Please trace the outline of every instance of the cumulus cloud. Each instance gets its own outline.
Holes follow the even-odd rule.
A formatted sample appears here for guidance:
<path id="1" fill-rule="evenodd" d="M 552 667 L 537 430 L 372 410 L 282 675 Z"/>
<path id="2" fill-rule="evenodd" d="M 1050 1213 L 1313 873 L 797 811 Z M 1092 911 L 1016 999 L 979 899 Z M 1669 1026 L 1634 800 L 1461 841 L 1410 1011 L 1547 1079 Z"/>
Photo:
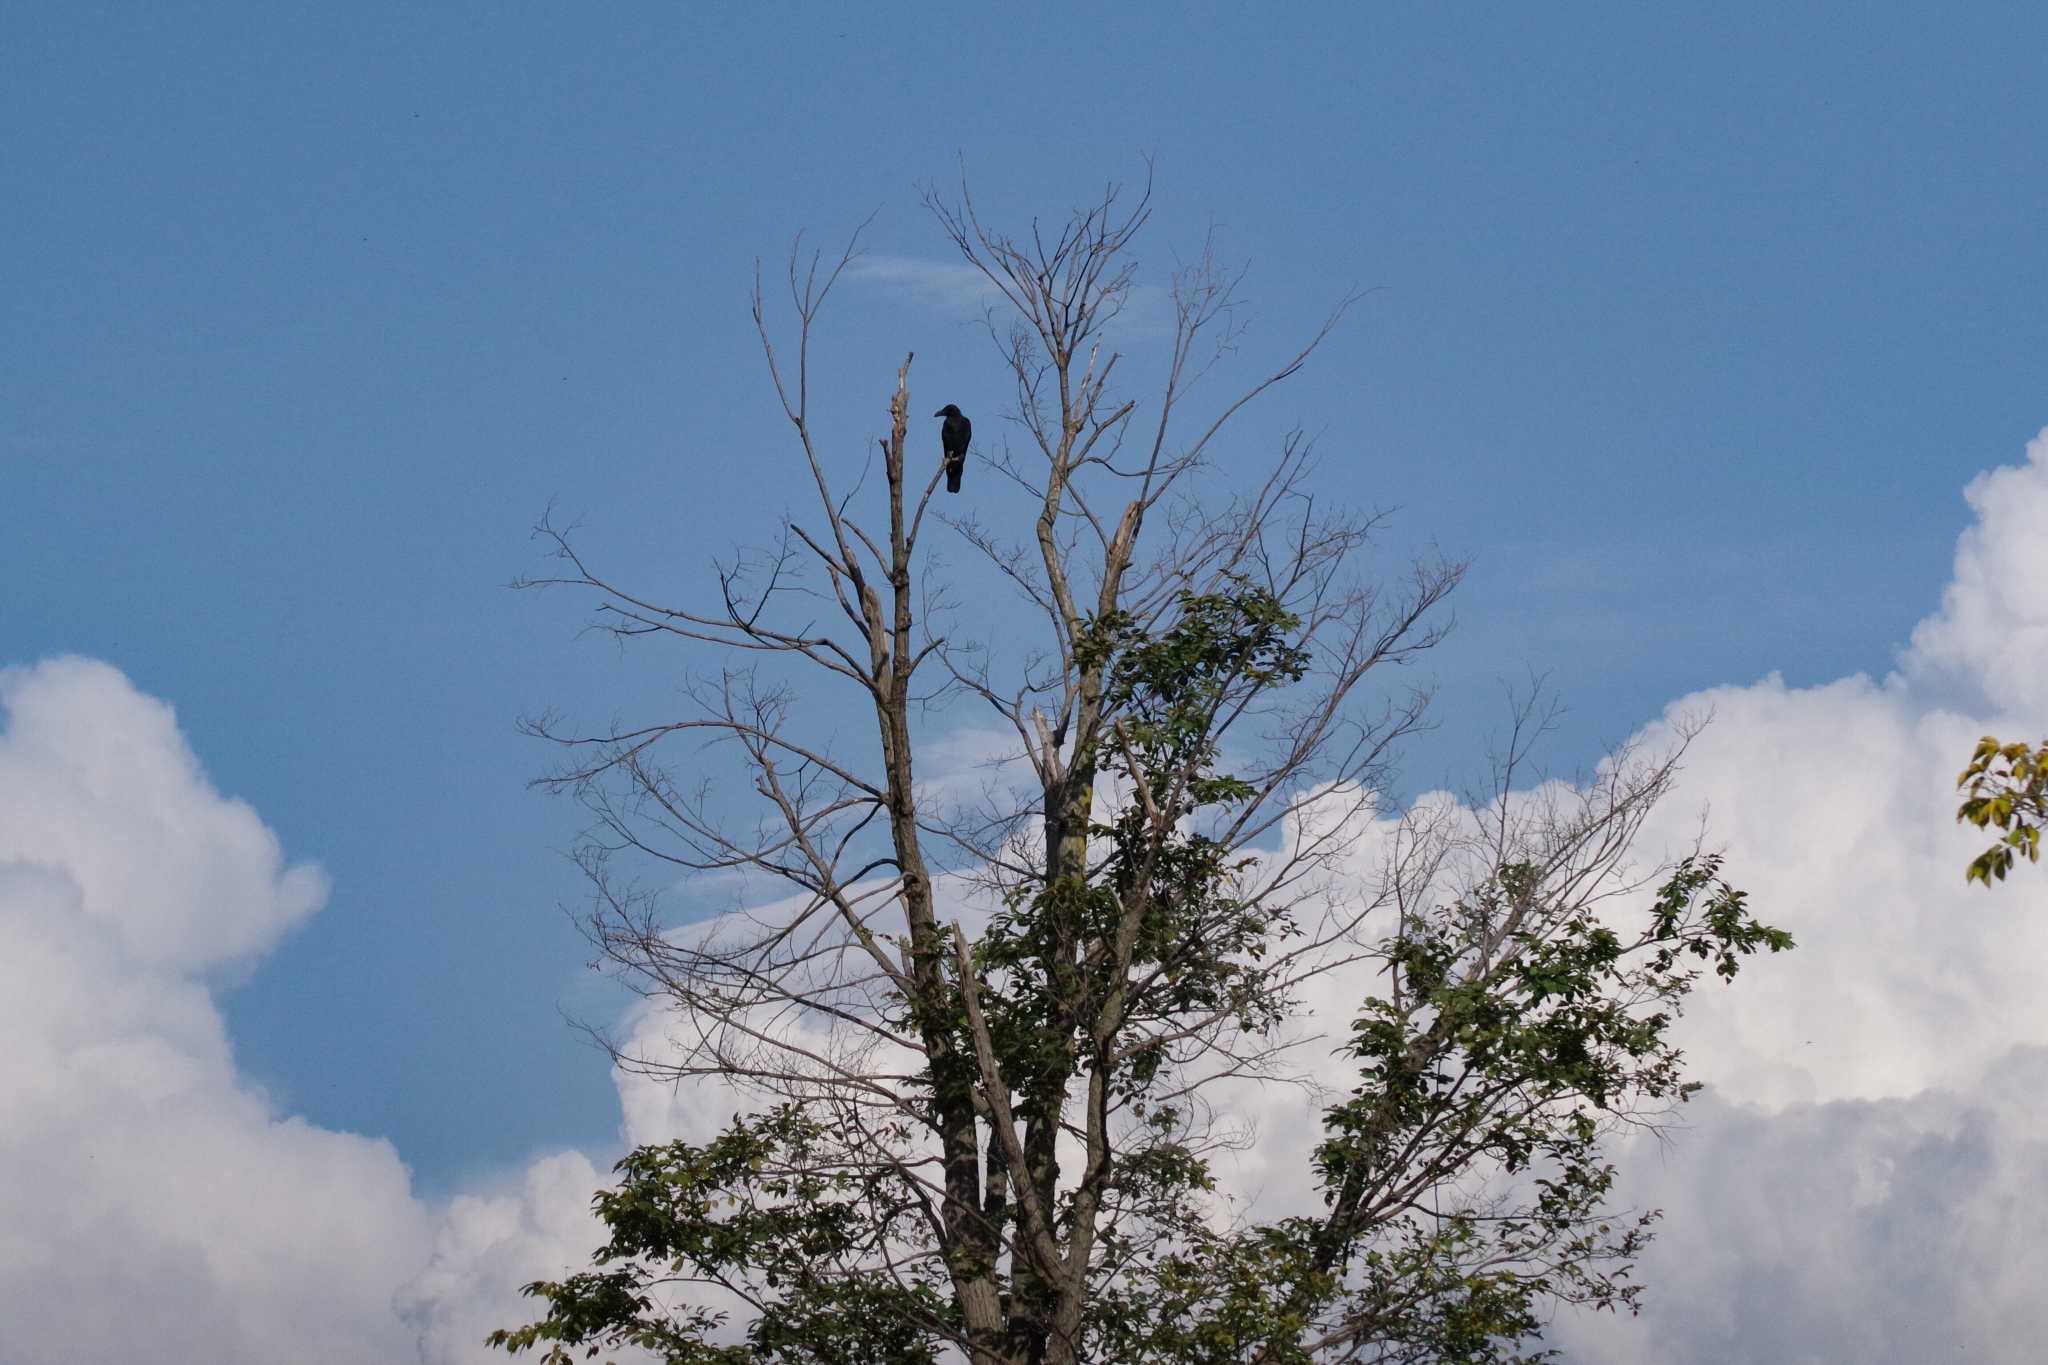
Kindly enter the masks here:
<path id="1" fill-rule="evenodd" d="M 1793 689 L 1774 677 L 1681 698 L 1639 737 L 1653 748 L 1671 740 L 1677 716 L 1711 710 L 1715 721 L 1689 750 L 1679 791 L 1645 831 L 1646 852 L 1689 844 L 1703 805 L 1729 872 L 1764 918 L 1794 930 L 1801 950 L 1698 995 L 1682 1039 L 1710 1090 L 1685 1111 L 1682 1131 L 1618 1147 L 1623 1201 L 1669 1212 L 1643 1273 L 1652 1290 L 1642 1318 L 1568 1317 L 1553 1327 L 1554 1343 L 1590 1362 L 2032 1360 L 2048 1321 L 2037 1287 L 2048 1272 L 2030 1214 L 2048 1201 L 2047 919 L 2031 872 L 1989 894 L 1961 881 L 1974 839 L 1951 824 L 1953 775 L 1979 733 L 2048 733 L 2048 612 L 2031 586 L 2048 581 L 2048 432 L 2017 466 L 1982 475 L 1967 491 L 1978 520 L 1959 542 L 1953 581 L 1890 675 Z M 239 1077 L 208 982 L 254 959 L 322 903 L 319 871 L 290 865 L 253 810 L 212 790 L 166 707 L 102 664 L 63 660 L 0 674 L 0 1031 L 0 1354 L 10 1361 L 488 1360 L 478 1338 L 526 1310 L 517 1284 L 582 1263 L 600 1238 L 586 1208 L 604 1160 L 564 1153 L 435 1209 L 420 1203 L 390 1145 L 283 1117 Z M 1230 1170 L 1234 1193 L 1267 1209 L 1304 1200 L 1298 1149 L 1314 1137 L 1313 1109 L 1295 1092 L 1243 1086 L 1231 1101 L 1264 1135 Z M 703 1138 L 744 1098 L 618 1078 L 628 1139 Z M 962 738 L 952 779 L 933 768 L 934 791 L 985 778 L 983 746 Z M 674 1021 L 648 1009 L 623 1023 L 629 1037 L 656 1048 Z M 1349 984 L 1332 979 L 1321 1013 L 1340 1018 Z"/>
<path id="2" fill-rule="evenodd" d="M 2035 1360 L 2048 1322 L 2042 1243 L 2028 1213 L 2048 1198 L 2048 993 L 2040 988 L 2048 941 L 2039 881 L 2025 875 L 1991 893 L 1964 885 L 1961 872 L 1980 839 L 1952 823 L 1954 777 L 1980 733 L 2036 738 L 2048 730 L 2048 610 L 2030 587 L 2048 581 L 2048 431 L 2028 445 L 2026 463 L 1981 475 L 1966 492 L 1979 519 L 1959 541 L 1953 580 L 1889 676 L 1794 690 L 1772 676 L 1752 686 L 1716 688 L 1674 704 L 1672 713 L 1712 708 L 1716 721 L 1688 754 L 1682 798 L 1707 805 L 1733 875 L 1765 918 L 1794 930 L 1801 950 L 1725 991 L 1703 991 L 1683 1038 L 1710 1090 L 1668 1147 L 1646 1139 L 1622 1150 L 1621 1196 L 1670 1214 L 1645 1266 L 1651 1306 L 1633 1323 L 1578 1319 L 1558 1324 L 1558 1339 L 1575 1357 L 1597 1362 Z"/>
<path id="3" fill-rule="evenodd" d="M 2048 733 L 2048 611 L 2031 587 L 2048 581 L 2048 432 L 2020 466 L 1990 471 L 1969 486 L 1978 521 L 1959 541 L 1953 580 L 1890 674 L 1793 689 L 1776 676 L 1683 697 L 1635 738 L 1652 751 L 1674 742 L 1681 717 L 1714 717 L 1686 754 L 1679 788 L 1642 831 L 1645 854 L 1686 849 L 1705 810 L 1711 840 L 1761 916 L 1796 933 L 1798 953 L 1756 963 L 1735 987 L 1703 986 L 1678 1034 L 1709 1091 L 1682 1113 L 1682 1129 L 1619 1146 L 1621 1202 L 1668 1212 L 1642 1273 L 1651 1290 L 1641 1319 L 1568 1316 L 1553 1331 L 1569 1358 L 1599 1362 L 1821 1361 L 2036 1360 L 2048 1316 L 2039 1288 L 2048 1266 L 2028 1214 L 2048 1195 L 2048 995 L 2040 986 L 2048 939 L 2040 883 L 2026 875 L 1989 894 L 1961 877 L 1981 837 L 1953 823 L 1955 773 L 1985 730 L 2023 738 Z M 1308 1102 L 1275 1092 L 1261 1111 L 1266 1138 L 1232 1173 L 1240 1190 L 1270 1202 L 1302 1202 L 1297 1166 L 1314 1118 Z"/>
<path id="4" fill-rule="evenodd" d="M 1918 625 L 1902 669 L 1925 692 L 1944 684 L 1957 685 L 1964 698 L 1980 698 L 1998 711 L 2037 719 L 2043 708 L 2042 678 L 2048 677 L 2048 600 L 2039 590 L 2048 561 L 2044 556 L 2044 526 L 2048 526 L 2048 429 L 2028 444 L 2024 465 L 1994 469 L 1973 479 L 1964 492 L 1977 520 L 1960 538 L 1951 582 L 1944 592 L 1940 612 Z"/>
<path id="5" fill-rule="evenodd" d="M 539 1162 L 510 1191 L 463 1196 L 436 1210 L 413 1197 L 409 1173 L 388 1141 L 320 1128 L 281 1113 L 237 1074 L 211 979 L 247 963 L 322 906 L 327 882 L 316 866 L 287 864 L 277 840 L 251 808 L 214 790 L 178 729 L 173 711 L 105 664 L 69 657 L 0 673 L 0 1119 L 0 1358 L 12 1365 L 91 1365 L 147 1359 L 175 1365 L 265 1365 L 284 1360 L 352 1365 L 367 1360 L 485 1361 L 484 1332 L 521 1317 L 517 1285 L 584 1261 L 596 1237 L 587 1202 L 601 1175 L 575 1153 Z"/>
<path id="6" fill-rule="evenodd" d="M 214 792 L 178 732 L 172 707 L 138 693 L 116 669 L 81 659 L 59 659 L 32 669 L 0 672 L 0 692 L 12 721 L 0 758 L 0 862 L 19 860 L 64 870 L 78 885 L 81 912 L 103 926 L 138 963 L 180 974 L 231 965 L 265 950 L 325 901 L 326 879 L 314 866 L 285 867 L 278 842 L 249 806 Z"/>
<path id="7" fill-rule="evenodd" d="M 570 1151 L 539 1159 L 502 1189 L 461 1194 L 452 1199 L 437 1221 L 430 1262 L 398 1291 L 395 1309 L 415 1333 L 422 1365 L 460 1365 L 485 1359 L 506 1360 L 502 1352 L 485 1353 L 481 1344 L 489 1332 L 537 1317 L 535 1302 L 521 1296 L 519 1286 L 584 1265 L 601 1239 L 601 1230 L 589 1212 L 590 1196 L 606 1180 L 587 1156 Z"/>
<path id="8" fill-rule="evenodd" d="M 165 704 L 143 696 L 109 666 L 69 658 L 0 675 L 0 940 L 0 1091 L 0 1339 L 10 1362 L 357 1360 L 410 1347 L 389 1306 L 404 1266 L 424 1262 L 427 1214 L 411 1197 L 407 1172 L 387 1142 L 327 1131 L 281 1116 L 236 1076 L 221 1017 L 200 973 L 248 959 L 319 907 L 326 884 L 316 868 L 285 866 L 276 840 L 246 805 L 222 797 L 208 785 Z"/>
<path id="9" fill-rule="evenodd" d="M 1552 1338 L 1571 1358 L 1597 1365 L 1693 1365 L 1723 1361 L 1815 1363 L 1850 1360 L 1905 1365 L 1941 1359 L 2034 1362 L 2048 1327 L 2048 1254 L 2037 1232 L 2037 1213 L 2048 1196 L 2048 1049 L 2024 1045 L 2009 1050 L 1981 1071 L 1906 1098 L 1798 1104 L 1774 1111 L 1708 1094 L 1690 1108 L 1691 1127 L 1668 1148 L 1644 1141 L 1624 1150 L 1619 1188 L 1668 1214 L 1642 1269 L 1652 1297 L 1640 1319 L 1577 1316 L 1556 1323 Z"/>

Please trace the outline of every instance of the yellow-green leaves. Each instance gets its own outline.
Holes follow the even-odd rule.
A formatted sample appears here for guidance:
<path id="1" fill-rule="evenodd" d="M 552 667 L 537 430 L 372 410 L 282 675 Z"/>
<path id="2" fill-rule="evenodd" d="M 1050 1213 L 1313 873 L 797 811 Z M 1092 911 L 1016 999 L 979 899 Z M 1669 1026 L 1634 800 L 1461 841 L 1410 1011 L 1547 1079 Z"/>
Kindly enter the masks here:
<path id="1" fill-rule="evenodd" d="M 1956 785 L 1966 793 L 1957 811 L 1957 821 L 2000 831 L 2002 836 L 1967 866 L 1966 880 L 1990 885 L 1993 880 L 2003 880 L 2021 853 L 2031 862 L 2040 861 L 2041 825 L 2048 817 L 2048 741 L 2035 750 L 2024 743 L 2004 743 L 1992 735 L 1982 738 Z"/>

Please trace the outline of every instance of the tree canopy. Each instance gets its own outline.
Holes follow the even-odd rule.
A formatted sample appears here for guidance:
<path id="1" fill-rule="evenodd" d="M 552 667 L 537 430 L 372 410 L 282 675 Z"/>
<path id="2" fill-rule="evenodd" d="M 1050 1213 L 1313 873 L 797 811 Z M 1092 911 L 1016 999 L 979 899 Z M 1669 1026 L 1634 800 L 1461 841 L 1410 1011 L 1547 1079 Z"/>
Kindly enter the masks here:
<path id="1" fill-rule="evenodd" d="M 693 664 L 682 717 L 581 733 L 539 722 L 567 759 L 545 782 L 584 801 L 594 820 L 581 856 L 595 892 L 586 927 L 606 961 L 671 1018 L 665 1047 L 611 1043 L 620 1066 L 746 1098 L 716 1137 L 638 1147 L 594 1201 L 609 1238 L 583 1271 L 526 1286 L 546 1313 L 491 1340 L 553 1361 L 635 1347 L 673 1365 L 889 1365 L 1541 1360 L 1544 1318 L 1559 1304 L 1633 1308 L 1633 1265 L 1658 1215 L 1614 1210 L 1604 1145 L 1619 1128 L 1654 1123 L 1693 1090 L 1671 1031 L 1694 984 L 1792 940 L 1756 919 L 1710 852 L 1638 868 L 1631 855 L 1647 814 L 1673 785 L 1679 754 L 1616 753 L 1582 784 L 1517 785 L 1541 718 L 1523 711 L 1485 797 L 1398 813 L 1386 793 L 1395 750 L 1425 718 L 1427 691 L 1381 685 L 1441 639 L 1440 608 L 1465 566 L 1427 558 L 1383 585 L 1362 572 L 1380 522 L 1317 495 L 1312 444 L 1295 431 L 1261 458 L 1237 432 L 1248 405 L 1299 370 L 1338 319 L 1231 393 L 1208 392 L 1242 344 L 1234 273 L 1205 251 L 1172 275 L 1158 386 L 1144 402 L 1120 392 L 1116 321 L 1131 299 L 1150 190 L 1109 190 L 1060 224 L 1009 236 L 985 225 L 967 185 L 926 199 L 943 234 L 989 287 L 988 329 L 1006 370 L 1015 440 L 976 447 L 1007 499 L 950 520 L 931 511 L 942 464 L 913 462 L 907 357 L 870 468 L 811 419 L 813 321 L 855 253 L 789 260 L 794 343 L 786 359 L 757 279 L 754 314 L 809 494 L 764 548 L 720 566 L 708 598 L 671 605 L 608 580 L 565 531 L 542 527 L 562 569 L 542 580 L 593 595 L 598 620 L 622 639 L 682 645 Z M 1224 1199 L 1218 1162 L 1259 1136 L 1221 1097 L 1251 1081 L 1313 1095 L 1322 1124 L 1298 1174 L 1313 1204 L 1269 1211 Z M 926 539 L 942 532 L 1013 590 L 1033 633 L 977 639 Z M 965 714 L 993 727 L 1007 758 L 971 797 L 930 787 L 935 745 Z M 671 917 L 676 876 L 737 871 L 780 885 L 785 898 L 708 920 Z M 826 683 L 857 699 L 870 724 L 854 739 L 798 701 Z M 1304 1013 L 1313 991 L 1344 999 L 1339 1017 Z"/>

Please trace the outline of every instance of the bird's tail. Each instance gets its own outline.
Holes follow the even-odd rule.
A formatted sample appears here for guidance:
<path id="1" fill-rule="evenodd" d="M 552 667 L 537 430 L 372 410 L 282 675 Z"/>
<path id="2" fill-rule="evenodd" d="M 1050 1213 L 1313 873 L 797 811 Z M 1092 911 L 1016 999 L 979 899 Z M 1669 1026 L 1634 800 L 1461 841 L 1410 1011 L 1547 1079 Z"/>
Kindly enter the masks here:
<path id="1" fill-rule="evenodd" d="M 952 493 L 958 493 L 961 488 L 964 465 L 964 460 L 953 460 L 947 462 L 946 468 L 947 484 L 947 492 Z"/>

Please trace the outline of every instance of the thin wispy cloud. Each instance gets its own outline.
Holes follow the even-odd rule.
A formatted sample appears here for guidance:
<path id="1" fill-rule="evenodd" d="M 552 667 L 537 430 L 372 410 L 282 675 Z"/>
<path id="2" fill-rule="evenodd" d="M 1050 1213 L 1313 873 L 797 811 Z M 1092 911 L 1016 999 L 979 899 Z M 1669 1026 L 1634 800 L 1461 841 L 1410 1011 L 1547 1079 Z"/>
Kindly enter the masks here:
<path id="1" fill-rule="evenodd" d="M 1002 294 L 982 271 L 963 262 L 943 262 L 893 256 L 871 255 L 862 257 L 848 269 L 848 277 L 855 282 L 902 295 L 914 304 L 963 318 L 978 318 L 988 309 L 1002 304 Z"/>
<path id="2" fill-rule="evenodd" d="M 848 268 L 848 279 L 871 287 L 897 292 L 914 304 L 959 319 L 980 319 L 993 310 L 1002 314 L 1008 306 L 1003 294 L 982 270 L 961 261 L 936 261 L 888 255 L 869 255 L 861 258 Z M 1170 332 L 1175 318 L 1171 292 L 1164 286 L 1136 283 L 1129 288 L 1122 308 L 1106 328 L 1113 337 L 1153 337 Z"/>

